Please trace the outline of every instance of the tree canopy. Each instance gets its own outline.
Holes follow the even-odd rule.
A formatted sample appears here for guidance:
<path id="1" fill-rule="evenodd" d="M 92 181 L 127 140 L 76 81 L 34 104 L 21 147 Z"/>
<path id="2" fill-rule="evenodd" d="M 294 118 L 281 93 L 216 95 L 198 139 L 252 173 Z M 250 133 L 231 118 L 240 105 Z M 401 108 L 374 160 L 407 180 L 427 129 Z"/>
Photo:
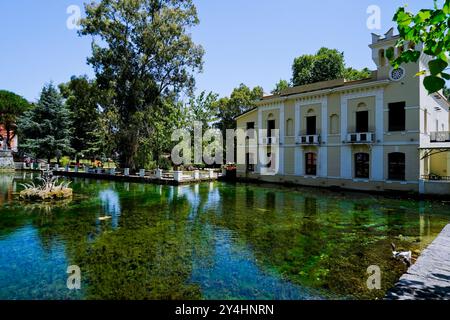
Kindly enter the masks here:
<path id="1" fill-rule="evenodd" d="M 202 70 L 202 59 L 204 52 L 202 47 L 194 43 L 188 31 L 199 23 L 197 12 L 192 0 L 179 1 L 167 0 L 135 0 L 131 1 L 111 0 L 103 0 L 86 5 L 86 18 L 82 19 L 80 34 L 92 36 L 94 40 L 92 47 L 92 55 L 87 61 L 94 69 L 99 87 L 103 90 L 108 90 L 112 95 L 110 108 L 114 108 L 118 116 L 118 147 L 122 167 L 137 168 L 136 158 L 142 141 L 156 130 L 157 125 L 153 120 L 144 126 L 141 119 L 152 119 L 154 115 L 163 114 L 162 108 L 169 102 L 176 100 L 176 96 L 182 92 L 191 93 L 195 83 L 193 73 Z"/>
<path id="2" fill-rule="evenodd" d="M 21 150 L 35 157 L 47 159 L 49 162 L 54 156 L 59 160 L 64 155 L 70 154 L 74 151 L 71 146 L 71 116 L 70 112 L 63 103 L 61 96 L 53 84 L 44 86 L 38 102 L 34 107 L 27 111 L 19 118 L 18 127 L 22 142 L 20 146 Z"/>
<path id="3" fill-rule="evenodd" d="M 275 88 L 270 92 L 275 95 L 275 94 L 279 94 L 283 91 L 289 88 L 290 87 L 290 83 L 286 80 L 280 79 L 279 82 L 276 83 Z"/>
<path id="4" fill-rule="evenodd" d="M 255 87 L 251 89 L 244 84 L 240 84 L 240 86 L 234 89 L 230 96 L 230 97 L 221 98 L 218 102 L 218 108 L 220 120 L 219 119 L 218 127 L 225 133 L 225 129 L 232 129 L 236 128 L 235 117 L 255 107 L 255 101 L 261 99 L 263 96 L 263 88 L 259 86 Z"/>
<path id="5" fill-rule="evenodd" d="M 323 47 L 316 54 L 312 55 L 307 54 L 295 58 L 292 67 L 292 71 L 293 75 L 292 80 L 292 85 L 297 86 L 304 85 L 318 82 L 345 78 L 348 80 L 357 80 L 367 78 L 370 74 L 369 70 L 366 68 L 361 71 L 345 67 L 344 53 L 337 50 Z"/>
<path id="6" fill-rule="evenodd" d="M 4 90 L 0 90 L 0 124 L 3 125 L 6 132 L 6 144 L 8 148 L 11 148 L 11 141 L 15 135 L 16 124 L 18 117 L 22 115 L 24 112 L 30 108 L 30 103 L 22 97 L 14 93 Z"/>
<path id="7" fill-rule="evenodd" d="M 101 103 L 105 102 L 95 82 L 89 79 L 85 76 L 80 77 L 72 77 L 68 83 L 60 84 L 59 88 L 71 115 L 73 134 L 71 141 L 71 145 L 75 152 L 77 158 L 83 157 L 94 158 L 101 155 L 102 151 L 103 129 L 100 117 L 101 115 Z"/>
<path id="8" fill-rule="evenodd" d="M 429 68 L 429 75 L 424 70 L 420 74 L 425 75 L 423 83 L 430 94 L 442 90 L 446 84 L 446 80 L 450 80 L 450 75 L 447 71 L 450 46 L 450 36 L 449 32 L 450 24 L 450 0 L 445 0 L 443 7 L 438 7 L 438 2 L 434 1 L 434 9 L 422 9 L 416 14 L 406 11 L 406 7 L 402 7 L 398 9 L 393 19 L 397 23 L 400 39 L 397 44 L 397 47 L 405 47 L 405 42 L 416 43 L 414 44 L 422 43 L 424 47 L 423 52 L 433 58 L 428 64 Z M 417 62 L 421 53 L 411 46 L 396 58 L 391 50 L 387 56 L 395 67 L 399 67 L 401 63 Z"/>

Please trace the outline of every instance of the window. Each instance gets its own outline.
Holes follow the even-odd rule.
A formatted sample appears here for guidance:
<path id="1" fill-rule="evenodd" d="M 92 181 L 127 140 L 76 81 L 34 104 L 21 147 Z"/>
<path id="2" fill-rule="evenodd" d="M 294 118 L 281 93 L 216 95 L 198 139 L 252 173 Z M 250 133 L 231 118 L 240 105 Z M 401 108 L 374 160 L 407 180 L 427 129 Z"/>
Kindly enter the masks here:
<path id="1" fill-rule="evenodd" d="M 367 179 L 369 178 L 370 168 L 370 163 L 369 154 L 367 153 L 356 153 L 355 156 L 355 178 L 362 178 Z"/>
<path id="2" fill-rule="evenodd" d="M 294 132 L 293 121 L 292 119 L 288 119 L 286 122 L 286 136 L 290 136 L 290 137 L 294 136 Z"/>
<path id="3" fill-rule="evenodd" d="M 365 133 L 369 131 L 368 125 L 369 119 L 369 112 L 367 111 L 360 111 L 356 112 L 356 132 L 359 133 Z"/>
<path id="4" fill-rule="evenodd" d="M 330 116 L 330 134 L 338 134 L 339 132 L 339 116 L 336 114 L 334 114 Z"/>
<path id="5" fill-rule="evenodd" d="M 401 180 L 401 181 L 405 180 L 405 154 L 396 152 L 397 153 L 392 153 L 388 154 L 388 179 L 391 180 Z"/>
<path id="6" fill-rule="evenodd" d="M 246 171 L 249 172 L 254 172 L 255 170 L 255 168 L 253 154 L 249 153 L 246 153 Z"/>
<path id="7" fill-rule="evenodd" d="M 316 135 L 316 116 L 310 116 L 306 117 L 306 134 L 309 135 Z"/>
<path id="8" fill-rule="evenodd" d="M 399 102 L 397 103 L 391 103 L 388 105 L 389 115 L 389 131 L 405 131 L 406 114 L 405 113 L 405 102 Z"/>
<path id="9" fill-rule="evenodd" d="M 315 176 L 317 173 L 317 157 L 315 153 L 306 153 L 305 156 L 305 161 L 306 165 L 305 174 Z"/>

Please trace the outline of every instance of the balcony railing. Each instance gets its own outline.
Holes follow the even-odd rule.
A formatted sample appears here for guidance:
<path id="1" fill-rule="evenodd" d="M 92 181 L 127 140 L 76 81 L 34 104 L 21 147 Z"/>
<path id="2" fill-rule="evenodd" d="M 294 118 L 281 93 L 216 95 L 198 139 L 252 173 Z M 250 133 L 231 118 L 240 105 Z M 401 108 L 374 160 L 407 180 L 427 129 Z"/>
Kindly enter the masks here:
<path id="1" fill-rule="evenodd" d="M 320 135 L 301 135 L 296 137 L 296 144 L 305 145 L 318 145 L 321 143 L 321 139 Z"/>
<path id="2" fill-rule="evenodd" d="M 430 142 L 433 143 L 446 142 L 450 142 L 450 132 L 431 132 L 430 135 Z"/>
<path id="3" fill-rule="evenodd" d="M 363 133 L 349 133 L 347 136 L 347 143 L 360 144 L 374 143 L 375 141 L 375 133 L 369 132 L 365 132 Z"/>
<path id="4" fill-rule="evenodd" d="M 422 175 L 422 179 L 424 180 L 435 181 L 450 181 L 450 176 L 442 176 L 431 174 L 427 175 Z"/>

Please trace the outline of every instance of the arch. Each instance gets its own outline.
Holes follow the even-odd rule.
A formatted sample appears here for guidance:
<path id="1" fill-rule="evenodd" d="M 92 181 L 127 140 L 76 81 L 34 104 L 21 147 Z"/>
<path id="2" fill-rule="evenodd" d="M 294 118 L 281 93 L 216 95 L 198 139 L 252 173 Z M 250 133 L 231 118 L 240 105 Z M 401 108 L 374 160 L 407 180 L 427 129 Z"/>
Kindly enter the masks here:
<path id="1" fill-rule="evenodd" d="M 381 67 L 385 66 L 386 64 L 386 56 L 385 51 L 384 49 L 380 49 L 378 53 L 379 65 Z"/>
<path id="2" fill-rule="evenodd" d="M 268 117 L 266 118 L 269 119 L 274 119 L 274 117 L 273 113 L 269 113 Z"/>
<path id="3" fill-rule="evenodd" d="M 307 114 L 309 116 L 315 115 L 315 110 L 313 108 L 309 108 L 311 109 L 308 109 Z"/>
<path id="4" fill-rule="evenodd" d="M 332 114 L 330 117 L 330 134 L 338 134 L 339 132 L 339 115 L 335 114 Z"/>
<path id="5" fill-rule="evenodd" d="M 362 102 L 358 104 L 357 107 L 357 111 L 368 111 L 368 107 L 366 103 Z"/>

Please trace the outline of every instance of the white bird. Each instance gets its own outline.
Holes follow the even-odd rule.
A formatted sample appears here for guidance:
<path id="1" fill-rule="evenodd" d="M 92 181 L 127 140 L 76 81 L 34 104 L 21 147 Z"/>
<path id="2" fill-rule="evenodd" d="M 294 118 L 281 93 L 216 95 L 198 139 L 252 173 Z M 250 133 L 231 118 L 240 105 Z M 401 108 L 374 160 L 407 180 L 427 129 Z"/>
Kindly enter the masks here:
<path id="1" fill-rule="evenodd" d="M 411 251 L 407 251 L 401 252 L 396 251 L 396 247 L 394 243 L 391 243 L 393 258 L 403 262 L 407 267 L 410 267 L 411 265 L 412 253 Z"/>

